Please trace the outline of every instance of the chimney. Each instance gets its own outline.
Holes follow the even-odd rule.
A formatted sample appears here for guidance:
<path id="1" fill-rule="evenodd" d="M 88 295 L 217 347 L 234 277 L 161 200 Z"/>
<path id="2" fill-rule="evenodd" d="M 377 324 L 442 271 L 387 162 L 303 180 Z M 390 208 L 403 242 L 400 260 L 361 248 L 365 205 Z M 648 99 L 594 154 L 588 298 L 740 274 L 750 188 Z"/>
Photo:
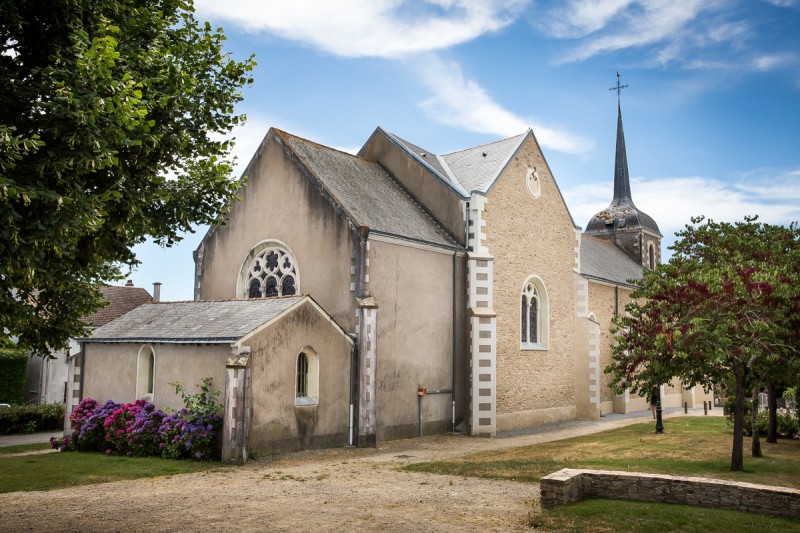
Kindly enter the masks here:
<path id="1" fill-rule="evenodd" d="M 162 283 L 160 282 L 154 282 L 153 285 L 153 303 L 157 303 L 160 302 L 160 292 Z"/>
<path id="2" fill-rule="evenodd" d="M 130 279 L 128 279 L 125 285 L 127 287 L 133 287 L 134 285 L 133 281 Z"/>

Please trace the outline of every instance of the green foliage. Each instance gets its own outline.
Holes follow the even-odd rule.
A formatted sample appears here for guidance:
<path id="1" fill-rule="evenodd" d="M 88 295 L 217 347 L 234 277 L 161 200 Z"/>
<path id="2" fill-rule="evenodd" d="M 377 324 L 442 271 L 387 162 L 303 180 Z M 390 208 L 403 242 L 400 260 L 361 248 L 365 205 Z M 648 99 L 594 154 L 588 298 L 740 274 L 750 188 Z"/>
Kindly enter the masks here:
<path id="1" fill-rule="evenodd" d="M 185 409 L 191 412 L 195 417 L 200 418 L 215 416 L 223 409 L 217 400 L 221 394 L 221 390 L 214 390 L 212 384 L 212 377 L 207 377 L 203 379 L 202 385 L 195 385 L 200 388 L 200 392 L 193 394 L 188 394 L 182 385 L 177 381 L 168 383 L 175 388 L 176 394 L 180 395 L 184 404 Z"/>
<path id="2" fill-rule="evenodd" d="M 618 393 L 625 389 L 642 393 L 677 376 L 689 387 L 700 383 L 709 389 L 714 383 L 730 382 L 735 385 L 728 392 L 743 402 L 746 388 L 766 383 L 779 377 L 797 376 L 800 371 L 800 269 L 800 229 L 795 222 L 788 227 L 758 223 L 756 217 L 746 217 L 743 223 L 719 223 L 699 217 L 678 234 L 670 261 L 645 274 L 623 314 L 615 319 L 613 361 L 604 371 L 613 375 L 613 386 Z M 741 469 L 741 432 L 735 430 L 731 469 Z M 744 421 L 737 413 L 736 420 L 740 428 Z"/>
<path id="3" fill-rule="evenodd" d="M 0 434 L 21 433 L 31 433 L 39 431 L 56 431 L 64 428 L 65 408 L 63 404 L 55 403 L 51 404 L 29 405 L 16 405 L 0 410 Z"/>
<path id="4" fill-rule="evenodd" d="M 11 348 L 4 348 L 0 347 L 0 403 L 20 404 L 24 403 L 25 378 L 28 356 L 23 350 Z"/>
<path id="5" fill-rule="evenodd" d="M 251 83 L 252 58 L 239 62 L 223 51 L 223 31 L 195 21 L 192 0 L 22 0 L 0 0 L 0 255 L 0 336 L 17 336 L 22 347 L 42 356 L 87 332 L 81 318 L 101 306 L 100 283 L 122 277 L 125 268 L 138 264 L 131 247 L 149 238 L 166 247 L 175 243 L 195 224 L 211 224 L 220 220 L 242 182 L 230 179 L 231 166 L 226 159 L 232 145 L 223 138 L 245 117 L 234 114 L 234 106 L 242 99 L 241 88 Z"/>

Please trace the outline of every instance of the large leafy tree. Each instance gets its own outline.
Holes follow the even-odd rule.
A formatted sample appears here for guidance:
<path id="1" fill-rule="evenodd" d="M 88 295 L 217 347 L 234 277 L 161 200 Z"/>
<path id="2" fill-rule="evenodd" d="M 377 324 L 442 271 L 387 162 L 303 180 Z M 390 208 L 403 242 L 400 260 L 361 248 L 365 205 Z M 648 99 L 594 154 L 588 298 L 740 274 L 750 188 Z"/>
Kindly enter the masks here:
<path id="1" fill-rule="evenodd" d="M 231 147 L 225 136 L 244 117 L 234 114 L 234 105 L 241 100 L 241 87 L 251 83 L 252 58 L 238 62 L 223 51 L 223 31 L 194 20 L 192 0 L 0 0 L 0 337 L 16 336 L 20 345 L 41 355 L 86 332 L 80 318 L 100 306 L 99 283 L 121 277 L 123 270 L 138 263 L 130 248 L 149 237 L 165 247 L 173 244 L 195 224 L 214 223 L 233 198 L 240 183 L 229 176 L 231 169 L 227 156 Z"/>
<path id="2" fill-rule="evenodd" d="M 736 223 L 719 223 L 699 217 L 678 234 L 670 261 L 645 274 L 624 314 L 615 319 L 616 344 L 613 349 L 613 362 L 605 371 L 613 374 L 615 389 L 642 393 L 677 376 L 690 386 L 701 384 L 707 387 L 727 381 L 734 383 L 735 404 L 731 470 L 743 470 L 743 413 L 748 384 L 764 383 L 795 367 L 798 356 L 798 332 L 800 328 L 800 274 L 800 231 L 795 223 L 787 227 L 759 223 L 755 217 Z"/>

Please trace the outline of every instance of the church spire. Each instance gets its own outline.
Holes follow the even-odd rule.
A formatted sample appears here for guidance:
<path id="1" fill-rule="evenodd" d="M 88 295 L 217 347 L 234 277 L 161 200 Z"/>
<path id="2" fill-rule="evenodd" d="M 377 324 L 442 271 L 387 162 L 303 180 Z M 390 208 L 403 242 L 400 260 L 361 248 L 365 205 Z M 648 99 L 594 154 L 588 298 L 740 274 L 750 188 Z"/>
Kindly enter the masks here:
<path id="1" fill-rule="evenodd" d="M 629 86 L 621 84 L 619 70 L 615 86 L 609 89 L 617 93 L 618 101 L 618 109 L 614 177 L 614 196 L 609 206 L 592 217 L 584 233 L 612 241 L 634 260 L 651 268 L 658 263 L 661 234 L 655 221 L 648 215 L 636 208 L 632 200 L 628 166 L 621 110 L 621 91 Z"/>
<path id="2" fill-rule="evenodd" d="M 618 114 L 616 144 L 614 182 L 614 196 L 612 201 L 612 205 L 628 204 L 634 206 L 631 196 L 627 158 L 621 112 L 621 91 L 629 86 L 626 84 L 621 84 L 619 71 L 617 68 L 616 75 L 617 80 L 615 86 L 608 89 L 611 91 L 616 91 L 618 98 Z"/>
<path id="3" fill-rule="evenodd" d="M 634 206 L 631 195 L 629 175 L 625 142 L 621 112 L 621 107 L 618 101 L 618 114 L 616 144 L 614 182 L 614 193 L 612 205 L 629 204 L 627 205 Z"/>

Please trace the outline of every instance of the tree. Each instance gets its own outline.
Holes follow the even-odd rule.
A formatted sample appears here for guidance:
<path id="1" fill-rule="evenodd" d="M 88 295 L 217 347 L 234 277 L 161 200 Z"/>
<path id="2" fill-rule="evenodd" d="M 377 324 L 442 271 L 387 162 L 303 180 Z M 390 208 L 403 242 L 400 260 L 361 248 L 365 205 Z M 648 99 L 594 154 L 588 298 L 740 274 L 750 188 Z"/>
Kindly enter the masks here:
<path id="1" fill-rule="evenodd" d="M 605 371 L 612 374 L 615 389 L 642 393 L 677 376 L 689 386 L 700 384 L 707 388 L 727 380 L 734 383 L 735 404 L 731 470 L 743 470 L 743 414 L 747 383 L 758 383 L 795 365 L 798 357 L 798 332 L 800 324 L 800 277 L 798 273 L 800 232 L 796 222 L 787 227 L 758 223 L 756 217 L 746 217 L 743 223 L 719 223 L 699 217 L 677 234 L 678 240 L 670 248 L 675 252 L 669 262 L 647 272 L 631 296 L 635 300 L 626 306 L 626 314 L 615 318 L 615 344 L 611 363 Z"/>
<path id="2" fill-rule="evenodd" d="M 16 336 L 20 346 L 42 355 L 87 332 L 80 318 L 100 307 L 100 283 L 121 278 L 124 270 L 138 263 L 130 248 L 148 238 L 163 246 L 171 246 L 196 224 L 209 224 L 219 220 L 241 183 L 230 178 L 231 164 L 226 160 L 232 144 L 224 138 L 244 117 L 234 114 L 234 105 L 241 100 L 241 87 L 252 83 L 253 57 L 239 63 L 222 50 L 223 31 L 194 20 L 192 0 L 0 0 L 0 333 L 0 337 Z"/>

